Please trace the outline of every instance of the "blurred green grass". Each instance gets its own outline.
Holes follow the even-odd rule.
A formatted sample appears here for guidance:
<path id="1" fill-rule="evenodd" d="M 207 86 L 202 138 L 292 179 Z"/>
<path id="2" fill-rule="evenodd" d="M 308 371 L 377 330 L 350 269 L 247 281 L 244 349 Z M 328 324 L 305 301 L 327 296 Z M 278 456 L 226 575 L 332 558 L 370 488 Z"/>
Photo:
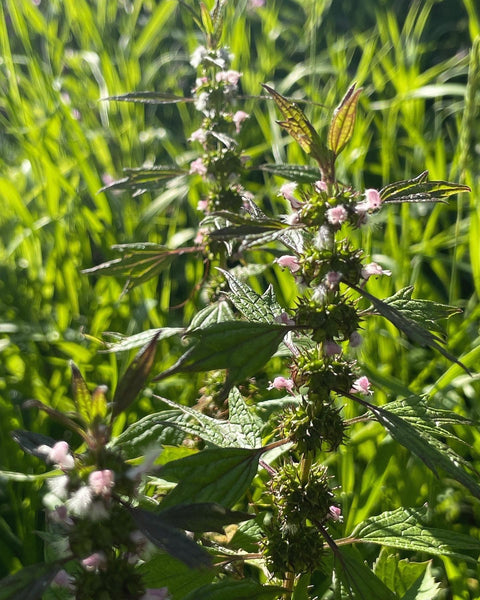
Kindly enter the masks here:
<path id="1" fill-rule="evenodd" d="M 202 269 L 188 260 L 180 261 L 158 279 L 121 296 L 123 282 L 101 276 L 88 278 L 79 271 L 113 257 L 110 245 L 138 241 L 165 242 L 177 233 L 196 226 L 196 203 L 202 192 L 201 184 L 172 185 L 135 197 L 126 192 L 97 192 L 106 183 L 122 176 L 122 168 L 153 164 L 187 165 L 196 155 L 185 140 L 199 125 L 191 105 L 154 106 L 102 101 L 105 97 L 133 91 L 154 90 L 189 95 L 196 78 L 188 57 L 201 40 L 188 13 L 174 0 L 52 0 L 48 1 L 6 0 L 0 5 L 0 329 L 0 441 L 2 469 L 38 471 L 40 465 L 24 456 L 9 439 L 9 430 L 20 427 L 64 437 L 64 430 L 21 407 L 32 396 L 61 410 L 69 410 L 69 359 L 80 365 L 90 384 L 107 383 L 112 389 L 128 357 L 98 354 L 99 346 L 82 335 L 100 337 L 104 330 L 132 334 L 148 328 L 186 323 L 199 301 L 194 297 L 181 309 L 170 310 L 188 299 Z M 260 83 L 268 82 L 283 94 L 320 103 L 325 109 L 308 103 L 305 110 L 320 132 L 325 131 L 331 111 L 354 80 L 364 88 L 354 137 L 338 161 L 339 179 L 358 187 L 375 187 L 417 175 L 426 168 L 433 179 L 458 179 L 472 187 L 472 194 L 445 205 L 408 205 L 385 208 L 368 232 L 355 235 L 371 257 L 393 271 L 392 277 L 369 283 L 369 291 L 384 298 L 403 286 L 414 285 L 418 296 L 458 306 L 464 311 L 450 322 L 448 349 L 477 371 L 480 275 L 479 140 L 479 84 L 471 49 L 480 32 L 480 11 L 473 0 L 426 2 L 268 0 L 264 8 L 252 9 L 246 0 L 228 4 L 223 40 L 235 56 L 232 67 L 242 72 L 243 108 L 253 115 L 243 129 L 241 141 L 249 158 L 248 188 L 278 210 L 276 195 L 281 179 L 257 170 L 263 162 L 307 163 L 304 154 L 278 127 L 275 106 L 261 96 Z M 350 524 L 400 503 L 418 504 L 452 490 L 442 509 L 462 529 L 478 533 L 462 510 L 479 512 L 476 502 L 469 499 L 465 510 L 454 484 L 427 479 L 423 468 L 389 440 L 379 427 L 352 430 L 352 440 L 332 467 L 341 483 Z M 387 382 L 429 395 L 433 401 L 478 419 L 478 382 L 441 358 L 411 344 L 378 318 L 365 323 L 364 342 L 358 358 L 377 386 L 376 402 L 392 399 Z M 30 533 L 42 527 L 43 512 L 30 484 L 0 484 L 0 575 L 41 559 L 42 543 Z M 268 275 L 287 303 L 293 301 L 289 274 Z M 171 396 L 191 402 L 195 393 L 194 380 L 187 385 L 168 383 Z M 452 598 L 467 598 L 468 590 L 452 574 Z M 480 439 L 476 430 L 461 431 L 478 457 Z M 152 408 L 147 396 L 137 406 L 140 415 Z M 171 345 L 164 341 L 160 351 L 167 356 Z"/>

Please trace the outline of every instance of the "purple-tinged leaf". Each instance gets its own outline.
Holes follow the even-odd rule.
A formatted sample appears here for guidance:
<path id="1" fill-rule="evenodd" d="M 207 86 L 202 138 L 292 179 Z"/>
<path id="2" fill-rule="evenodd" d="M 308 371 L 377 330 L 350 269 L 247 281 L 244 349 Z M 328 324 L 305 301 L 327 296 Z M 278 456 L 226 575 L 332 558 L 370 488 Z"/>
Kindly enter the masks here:
<path id="1" fill-rule="evenodd" d="M 355 90 L 356 84 L 353 84 L 346 93 L 340 104 L 335 110 L 331 122 L 327 140 L 328 146 L 335 156 L 338 156 L 350 139 L 353 133 L 355 123 L 358 100 L 362 90 L 361 88 Z"/>
<path id="2" fill-rule="evenodd" d="M 410 203 L 427 202 L 446 202 L 445 198 L 458 193 L 472 191 L 468 186 L 445 181 L 427 181 L 429 171 L 425 171 L 413 179 L 396 182 L 388 185 L 380 190 L 380 195 L 383 203 L 402 203 L 406 202 Z"/>
<path id="3" fill-rule="evenodd" d="M 155 335 L 149 343 L 139 351 L 134 359 L 119 382 L 115 391 L 113 401 L 112 420 L 130 406 L 136 398 L 138 394 L 145 385 L 155 359 L 158 335 Z"/>

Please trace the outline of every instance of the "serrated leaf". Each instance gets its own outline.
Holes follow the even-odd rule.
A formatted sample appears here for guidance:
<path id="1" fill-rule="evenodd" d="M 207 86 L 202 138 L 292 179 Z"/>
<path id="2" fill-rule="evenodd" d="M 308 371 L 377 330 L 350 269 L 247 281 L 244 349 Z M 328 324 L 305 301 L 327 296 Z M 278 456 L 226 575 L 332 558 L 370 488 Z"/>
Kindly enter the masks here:
<path id="1" fill-rule="evenodd" d="M 60 564 L 47 564 L 43 563 L 29 566 L 24 568 L 12 575 L 6 577 L 0 581 L 0 600 L 41 600 L 43 594 L 61 568 Z"/>
<path id="2" fill-rule="evenodd" d="M 407 591 L 401 600 L 435 600 L 441 590 L 440 585 L 435 579 L 432 574 L 432 567 L 430 562 L 424 574 L 420 575 L 418 578 Z"/>
<path id="3" fill-rule="evenodd" d="M 347 284 L 357 291 L 371 302 L 377 313 L 388 319 L 392 323 L 412 340 L 422 346 L 427 346 L 436 350 L 451 361 L 459 365 L 469 374 L 470 373 L 466 366 L 461 363 L 456 357 L 449 352 L 441 345 L 442 341 L 439 337 L 430 332 L 413 320 L 406 317 L 401 310 L 398 310 L 395 306 L 377 298 L 364 289 L 349 283 Z"/>
<path id="4" fill-rule="evenodd" d="M 260 435 L 255 435 L 250 425 L 245 418 L 245 422 L 232 422 L 231 417 L 228 421 L 213 418 L 187 406 L 180 405 L 169 399 L 156 396 L 155 397 L 173 408 L 176 408 L 190 419 L 174 424 L 179 428 L 186 433 L 199 437 L 205 441 L 220 447 L 249 448 L 255 448 L 259 446 L 261 441 Z M 233 390 L 230 392 L 229 399 L 234 392 Z M 237 416 L 234 412 L 234 419 Z"/>
<path id="5" fill-rule="evenodd" d="M 166 524 L 160 515 L 138 508 L 129 508 L 129 512 L 138 528 L 151 542 L 191 568 L 199 568 L 210 567 L 212 563 L 211 556 L 194 541 L 186 536 L 181 530 Z"/>
<path id="6" fill-rule="evenodd" d="M 180 445 L 185 436 L 182 430 L 182 425 L 185 420 L 185 415 L 179 410 L 166 410 L 158 413 L 148 415 L 130 425 L 124 432 L 114 439 L 111 443 L 112 448 L 120 449 L 124 458 L 129 459 L 135 458 L 141 456 L 151 447 L 160 447 L 166 445 Z"/>
<path id="7" fill-rule="evenodd" d="M 462 312 L 460 308 L 423 299 L 412 299 L 413 286 L 409 286 L 399 290 L 392 296 L 382 301 L 392 306 L 399 311 L 406 317 L 430 330 L 443 334 L 444 332 L 443 328 L 437 322 L 449 318 L 453 315 Z"/>
<path id="8" fill-rule="evenodd" d="M 160 478 L 170 481 L 179 481 L 178 485 L 162 500 L 161 509 L 180 504 L 194 502 L 217 502 L 228 508 L 232 507 L 243 495 L 257 472 L 259 458 L 261 451 L 257 450 L 228 448 L 220 449 L 207 449 L 193 455 L 170 462 L 163 466 L 159 474 Z"/>
<path id="9" fill-rule="evenodd" d="M 193 330 L 199 328 L 205 328 L 215 323 L 219 323 L 227 321 L 231 321 L 234 319 L 234 315 L 227 301 L 221 300 L 218 302 L 207 306 L 194 315 L 194 316 L 188 327 L 188 330 Z"/>
<path id="10" fill-rule="evenodd" d="M 470 490 L 473 495 L 480 497 L 480 486 L 474 478 L 467 473 L 459 466 L 464 462 L 459 455 L 445 445 L 434 438 L 424 426 L 403 419 L 393 412 L 382 407 L 377 407 L 367 403 L 374 416 L 389 432 L 394 439 L 409 450 L 424 462 L 424 464 L 438 477 L 438 468 L 443 469 L 447 474 Z"/>
<path id="11" fill-rule="evenodd" d="M 78 367 L 71 361 L 70 365 L 72 376 L 72 390 L 74 402 L 78 413 L 85 423 L 90 425 L 91 421 L 91 410 L 92 398 L 85 381 Z"/>
<path id="12" fill-rule="evenodd" d="M 277 235 L 283 231 L 284 227 L 280 222 L 276 222 L 266 225 L 261 222 L 258 223 L 254 222 L 250 222 L 246 224 L 235 226 L 228 226 L 213 230 L 208 234 L 210 239 L 216 240 L 242 239 L 249 236 L 259 236 L 266 233 L 271 234 L 276 232 Z"/>
<path id="13" fill-rule="evenodd" d="M 262 84 L 262 86 L 273 98 L 285 120 L 278 122 L 300 145 L 304 151 L 318 162 L 321 171 L 324 179 L 329 180 L 333 166 L 332 156 L 329 150 L 321 141 L 317 133 L 310 122 L 306 117 L 303 111 L 293 102 L 284 97 L 267 85 Z"/>
<path id="14" fill-rule="evenodd" d="M 263 422 L 246 403 L 237 387 L 233 387 L 228 396 L 229 418 L 230 426 L 239 428 L 241 432 L 241 437 L 247 441 L 248 447 L 252 448 L 259 447 L 261 443 L 261 433 L 263 426 Z"/>
<path id="15" fill-rule="evenodd" d="M 218 269 L 226 277 L 231 292 L 227 296 L 237 309 L 248 321 L 267 323 L 275 323 L 278 315 L 283 311 L 277 302 L 271 286 L 269 286 L 270 293 L 259 296 L 250 286 L 236 278 L 233 274 L 222 269 Z"/>
<path id="16" fill-rule="evenodd" d="M 115 392 L 112 403 L 112 420 L 121 413 L 126 410 L 135 399 L 145 384 L 155 359 L 158 336 L 154 336 L 150 342 L 140 350 L 118 383 Z"/>
<path id="17" fill-rule="evenodd" d="M 470 550 L 478 556 L 480 549 L 480 541 L 470 536 L 452 531 L 429 527 L 421 524 L 426 515 L 427 509 L 400 508 L 393 511 L 388 511 L 376 516 L 371 517 L 356 526 L 349 538 L 355 542 L 374 543 L 384 546 L 417 552 L 423 552 L 430 555 L 447 556 L 476 563 L 477 559 L 463 552 Z"/>
<path id="18" fill-rule="evenodd" d="M 114 353 L 126 351 L 144 346 L 152 341 L 152 339 L 156 336 L 157 342 L 170 337 L 184 333 L 185 329 L 176 327 L 164 327 L 166 328 L 149 329 L 131 336 L 124 336 L 124 335 L 112 332 L 104 332 L 102 336 L 109 336 L 117 339 L 119 341 L 111 342 L 105 341 L 107 348 L 100 351 L 105 352 L 109 352 Z"/>
<path id="19" fill-rule="evenodd" d="M 341 547 L 335 550 L 336 565 L 335 570 L 337 575 L 346 591 L 342 598 L 347 598 L 347 593 L 350 600 L 398 600 L 397 596 L 375 575 L 367 565 L 363 563 L 352 548 Z"/>
<path id="20" fill-rule="evenodd" d="M 155 514 L 170 526 L 193 532 L 211 532 L 224 533 L 224 527 L 230 524 L 242 522 L 250 520 L 256 516 L 245 512 L 235 511 L 226 508 L 220 504 L 212 502 L 201 503 L 181 504 L 169 507 Z"/>
<path id="21" fill-rule="evenodd" d="M 155 91 L 138 91 L 119 95 L 109 96 L 101 100 L 108 101 L 119 101 L 152 104 L 168 104 L 186 102 L 193 102 L 193 98 L 189 98 L 178 96 L 172 93 L 168 93 Z"/>
<path id="22" fill-rule="evenodd" d="M 187 171 L 174 165 L 156 165 L 158 166 L 146 167 L 127 168 L 123 170 L 125 176 L 102 187 L 99 191 L 99 193 L 107 191 L 124 190 L 134 190 L 137 196 L 148 190 L 154 190 L 158 188 L 162 182 L 174 178 L 188 175 Z"/>
<path id="23" fill-rule="evenodd" d="M 454 194 L 471 191 L 468 186 L 444 181 L 427 181 L 429 171 L 425 171 L 416 177 L 408 180 L 404 180 L 390 184 L 380 190 L 380 195 L 383 203 L 422 202 L 445 202 L 444 199 Z"/>
<path id="24" fill-rule="evenodd" d="M 213 324 L 207 327 L 190 331 L 185 336 L 191 340 L 191 345 L 175 364 L 153 379 L 157 381 L 179 372 L 195 372 L 222 369 L 228 369 L 226 385 L 229 389 L 234 384 L 243 380 L 252 375 L 272 357 L 289 328 L 284 325 L 246 322 L 242 321 L 228 321 L 221 323 Z"/>
<path id="25" fill-rule="evenodd" d="M 237 581 L 227 580 L 205 585 L 196 589 L 186 596 L 183 600 L 219 600 L 274 600 L 285 596 L 285 588 L 263 585 L 252 580 L 244 580 Z"/>
<path id="26" fill-rule="evenodd" d="M 321 178 L 321 174 L 318 168 L 302 165 L 278 164 L 265 164 L 258 167 L 262 170 L 298 183 L 314 183 Z"/>
<path id="27" fill-rule="evenodd" d="M 157 244 L 147 242 L 140 244 L 127 244 L 114 246 L 113 249 L 117 250 L 124 255 L 120 257 L 106 262 L 91 268 L 80 271 L 87 275 L 96 274 L 120 276 L 128 278 L 124 291 L 128 291 L 134 287 L 143 283 L 156 276 L 162 271 L 169 267 L 172 262 L 176 257 L 186 253 L 198 252 L 198 248 L 188 248 L 170 249 L 164 246 Z"/>
<path id="28" fill-rule="evenodd" d="M 167 587 L 172 600 L 183 600 L 186 594 L 195 589 L 211 581 L 215 577 L 215 572 L 209 569 L 195 570 L 189 568 L 183 563 L 166 554 L 158 553 L 138 566 L 137 571 L 142 575 L 142 581 L 147 588 L 152 588 Z"/>
<path id="29" fill-rule="evenodd" d="M 346 93 L 340 104 L 334 111 L 329 130 L 327 140 L 328 148 L 332 151 L 335 156 L 338 156 L 350 139 L 353 133 L 355 123 L 358 100 L 362 90 L 361 88 L 356 90 L 356 84 L 353 84 Z"/>

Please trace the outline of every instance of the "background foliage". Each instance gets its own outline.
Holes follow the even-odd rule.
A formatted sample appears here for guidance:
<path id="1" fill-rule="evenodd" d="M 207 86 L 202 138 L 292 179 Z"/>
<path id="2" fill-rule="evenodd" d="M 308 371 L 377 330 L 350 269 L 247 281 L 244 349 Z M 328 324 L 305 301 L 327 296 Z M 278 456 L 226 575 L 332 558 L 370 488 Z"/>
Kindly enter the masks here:
<path id="1" fill-rule="evenodd" d="M 199 42 L 188 11 L 174 0 L 49 0 L 6 0 L 0 6 L 0 233 L 0 453 L 2 470 L 22 471 L 29 460 L 11 440 L 8 431 L 20 427 L 64 438 L 64 429 L 21 405 L 32 397 L 62 411 L 71 408 L 69 359 L 78 363 L 90 384 L 104 383 L 113 388 L 131 356 L 100 353 L 102 332 L 111 331 L 129 335 L 154 327 L 184 325 L 203 301 L 193 291 L 203 267 L 184 257 L 158 278 L 122 295 L 123 281 L 100 275 L 88 277 L 79 271 L 116 256 L 111 245 L 146 240 L 175 246 L 193 241 L 202 182 L 181 178 L 141 195 L 115 190 L 99 192 L 101 187 L 122 176 L 122 169 L 147 164 L 174 164 L 185 170 L 195 155 L 185 138 L 199 126 L 189 104 L 159 106 L 100 101 L 109 96 L 148 89 L 188 96 L 196 78 L 188 58 Z M 269 210 L 279 210 L 276 197 L 281 180 L 258 168 L 266 162 L 305 163 L 305 156 L 275 124 L 278 115 L 272 102 L 261 98 L 260 82 L 272 84 L 281 94 L 311 100 L 305 110 L 320 132 L 325 128 L 331 111 L 353 80 L 364 88 L 354 136 L 338 162 L 339 178 L 358 187 L 376 187 L 429 170 L 431 179 L 456 179 L 471 186 L 473 193 L 447 205 L 405 205 L 387 208 L 360 241 L 373 258 L 392 270 L 392 278 L 371 283 L 370 291 L 383 298 L 412 283 L 418 296 L 461 307 L 463 313 L 449 320 L 449 350 L 474 371 L 477 360 L 480 277 L 479 227 L 479 65 L 470 49 L 480 32 L 480 13 L 473 0 L 411 2 L 284 0 L 268 0 L 262 9 L 242 0 L 227 7 L 224 41 L 236 56 L 232 67 L 242 72 L 243 108 L 252 115 L 242 131 L 242 143 L 249 157 L 249 190 L 261 193 Z M 369 516 L 385 510 L 431 502 L 433 523 L 448 521 L 453 529 L 478 537 L 479 503 L 449 480 L 438 481 L 375 424 L 353 428 L 349 445 L 330 467 L 340 480 L 346 531 Z M 384 321 L 370 319 L 358 359 L 376 386 L 376 403 L 389 401 L 383 382 L 429 396 L 431 402 L 478 420 L 478 381 L 427 350 L 412 346 Z M 31 484 L 0 481 L 0 572 L 2 576 L 41 559 L 44 544 L 31 532 L 42 527 L 43 511 Z M 477 598 L 480 594 L 477 572 L 467 563 L 445 559 L 434 564 L 449 579 L 449 598 Z M 196 402 L 195 378 L 176 377 L 156 385 L 155 391 L 186 404 Z M 480 435 L 473 427 L 455 431 L 472 446 L 458 449 L 479 470 Z M 293 301 L 288 272 L 264 275 L 275 284 L 283 304 Z M 156 403 L 146 391 L 129 416 L 132 420 L 148 413 Z M 172 341 L 163 340 L 159 349 L 168 365 Z M 32 458 L 30 472 L 42 468 Z"/>

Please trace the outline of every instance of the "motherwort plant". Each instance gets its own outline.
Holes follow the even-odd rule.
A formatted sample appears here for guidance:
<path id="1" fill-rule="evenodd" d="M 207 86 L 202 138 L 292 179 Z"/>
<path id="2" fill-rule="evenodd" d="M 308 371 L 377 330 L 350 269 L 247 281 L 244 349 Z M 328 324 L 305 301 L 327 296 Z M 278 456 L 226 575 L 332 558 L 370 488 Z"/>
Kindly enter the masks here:
<path id="1" fill-rule="evenodd" d="M 433 349 L 468 370 L 443 347 L 437 321 L 449 317 L 457 309 L 414 297 L 409 286 L 382 300 L 369 292 L 369 279 L 391 275 L 357 246 L 355 233 L 388 204 L 407 202 L 441 202 L 468 187 L 445 181 L 429 181 L 427 173 L 380 188 L 357 190 L 336 179 L 335 160 L 352 137 L 361 90 L 352 85 L 334 111 L 327 132 L 321 136 L 297 105 L 265 84 L 264 88 L 282 115 L 279 123 L 317 165 L 311 168 L 272 164 L 268 170 L 289 180 L 277 191 L 284 202 L 284 215 L 268 214 L 244 187 L 245 162 L 237 138 L 249 115 L 238 107 L 242 74 L 232 69 L 229 50 L 221 45 L 223 2 L 217 2 L 211 13 L 202 2 L 195 17 L 206 39 L 190 58 L 198 73 L 191 100 L 200 117 L 199 128 L 187 134 L 202 154 L 183 168 L 168 165 L 133 171 L 110 187 L 140 188 L 155 178 L 201 176 L 205 193 L 198 206 L 202 216 L 193 245 L 172 249 L 167 246 L 133 244 L 122 248 L 122 257 L 88 271 L 127 275 L 131 286 L 155 275 L 182 254 L 206 264 L 200 296 L 204 304 L 187 328 L 162 328 L 127 338 L 109 350 L 124 350 L 145 344 L 120 380 L 110 402 L 102 385 L 91 394 L 77 367 L 72 367 L 76 415 L 67 417 L 37 402 L 32 403 L 72 430 L 78 437 L 78 448 L 24 430 L 13 433 L 22 448 L 56 467 L 48 476 L 47 561 L 3 580 L 0 598 L 35 598 L 203 600 L 253 598 L 373 598 L 381 600 L 435 598 L 438 588 L 429 564 L 414 559 L 420 553 L 470 560 L 480 552 L 478 539 L 426 525 L 426 508 L 402 507 L 367 518 L 348 531 L 341 474 L 331 467 L 348 442 L 351 429 L 375 421 L 435 473 L 442 471 L 480 498 L 480 483 L 467 469 L 466 461 L 447 445 L 449 425 L 468 422 L 455 413 L 430 407 L 424 398 L 411 394 L 380 406 L 375 403 L 375 387 L 354 358 L 367 319 L 382 316 L 414 342 Z M 182 405 L 173 398 L 153 396 L 159 409 L 117 433 L 117 418 L 128 410 L 152 374 L 151 388 L 172 375 L 207 372 L 196 408 Z M 413 558 L 403 565 L 408 585 L 402 588 L 381 555 L 372 569 L 359 549 L 363 543 L 398 550 Z M 281 306 L 272 285 L 258 292 L 269 274 L 289 270 L 297 299 L 289 306 Z M 172 366 L 156 355 L 158 340 L 179 334 L 187 346 Z M 149 102 L 182 102 L 164 93 L 148 93 Z M 139 92 L 117 100 L 146 101 Z M 355 406 L 353 419 L 344 417 L 345 405 Z"/>

